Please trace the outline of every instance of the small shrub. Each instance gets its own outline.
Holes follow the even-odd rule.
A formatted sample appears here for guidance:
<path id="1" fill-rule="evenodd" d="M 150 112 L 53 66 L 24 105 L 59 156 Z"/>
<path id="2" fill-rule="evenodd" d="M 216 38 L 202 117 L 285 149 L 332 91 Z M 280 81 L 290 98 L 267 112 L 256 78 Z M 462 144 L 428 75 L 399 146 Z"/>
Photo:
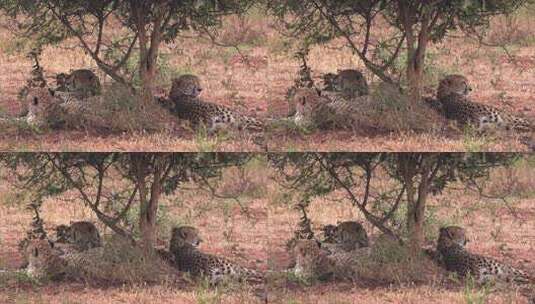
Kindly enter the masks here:
<path id="1" fill-rule="evenodd" d="M 419 102 L 411 102 L 408 97 L 400 93 L 395 87 L 385 84 L 380 84 L 373 92 L 371 98 L 362 98 L 354 103 L 355 108 L 350 115 L 351 127 L 356 130 L 368 130 L 381 133 L 398 132 L 431 132 L 436 129 L 435 122 L 442 120 L 435 111 Z M 340 120 L 336 118 L 336 124 L 346 124 L 344 119 Z"/>
<path id="2" fill-rule="evenodd" d="M 402 246 L 396 241 L 384 237 L 375 242 L 370 255 L 365 255 L 359 260 L 359 264 L 356 270 L 358 279 L 377 283 L 388 284 L 415 284 L 428 283 L 436 280 L 436 275 L 439 271 L 436 265 L 422 253 L 414 255 L 407 247 Z"/>
<path id="3" fill-rule="evenodd" d="M 81 111 L 62 115 L 64 123 L 62 128 L 71 129 L 78 129 L 102 131 L 113 133 L 148 131 L 160 131 L 166 129 L 170 121 L 170 115 L 162 108 L 154 102 L 147 105 L 134 95 L 126 88 L 119 86 L 107 88 L 101 97 L 95 97 L 89 100 L 90 104 Z"/>
<path id="4" fill-rule="evenodd" d="M 68 274 L 82 279 L 86 282 L 136 283 L 149 283 L 164 282 L 173 277 L 173 270 L 160 259 L 156 252 L 146 252 L 141 248 L 133 246 L 128 240 L 115 236 L 106 243 L 98 255 L 92 256 L 89 262 L 84 264 L 79 268 L 71 269 Z"/>

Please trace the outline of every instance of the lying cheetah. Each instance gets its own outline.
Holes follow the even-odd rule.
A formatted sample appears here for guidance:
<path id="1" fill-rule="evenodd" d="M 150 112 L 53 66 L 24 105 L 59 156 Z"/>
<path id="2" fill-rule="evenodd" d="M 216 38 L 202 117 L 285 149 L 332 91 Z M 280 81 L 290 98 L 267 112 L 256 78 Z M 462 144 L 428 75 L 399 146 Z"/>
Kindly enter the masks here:
<path id="1" fill-rule="evenodd" d="M 300 61 L 300 67 L 298 73 L 298 77 L 294 81 L 294 83 L 287 91 L 286 97 L 288 101 L 288 117 L 291 117 L 295 115 L 295 104 L 293 103 L 294 99 L 293 98 L 295 94 L 297 89 L 302 88 L 315 88 L 314 82 L 312 78 L 312 71 L 308 64 L 308 60 L 307 60 L 310 50 L 308 46 L 304 46 L 295 53 L 294 58 Z"/>
<path id="2" fill-rule="evenodd" d="M 334 274 L 335 268 L 334 261 L 328 257 L 328 253 L 321 250 L 320 245 L 315 240 L 305 239 L 301 239 L 296 241 L 293 251 L 295 259 L 295 265 L 293 269 L 294 273 L 298 276 L 307 279 L 318 279 L 322 280 L 330 278 Z"/>
<path id="3" fill-rule="evenodd" d="M 317 279 L 321 280 L 332 279 L 355 279 L 358 271 L 359 262 L 365 256 L 370 255 L 371 251 L 370 247 L 357 249 L 347 252 L 342 250 L 332 252 L 323 249 L 324 243 L 319 243 L 314 240 L 298 240 L 294 249 L 295 266 L 293 268 L 294 273 L 299 276 L 306 279 Z"/>
<path id="4" fill-rule="evenodd" d="M 451 74 L 453 75 L 448 75 L 443 78 L 439 83 L 437 90 L 437 99 L 441 99 L 451 94 L 457 94 L 461 95 L 468 96 L 472 89 L 467 78 L 462 75 L 456 74 Z"/>
<path id="5" fill-rule="evenodd" d="M 26 257 L 28 264 L 26 269 L 29 276 L 39 280 L 54 279 L 60 279 L 65 273 L 67 262 L 63 259 L 59 257 L 62 253 L 59 249 L 54 248 L 53 243 L 43 239 L 31 239 L 29 242 L 25 250 Z"/>
<path id="6" fill-rule="evenodd" d="M 465 248 L 467 240 L 464 229 L 456 226 L 449 226 L 440 229 L 437 245 L 437 249 L 440 253 L 445 266 L 448 271 L 453 271 L 463 277 L 470 275 L 480 284 L 492 281 L 502 281 L 522 283 L 535 282 L 535 278 L 529 276 L 522 271 L 499 262 L 491 258 L 486 257 L 470 253 Z"/>
<path id="7" fill-rule="evenodd" d="M 173 100 L 180 98 L 183 96 L 188 96 L 194 98 L 198 97 L 201 93 L 203 89 L 200 80 L 196 75 L 187 74 L 173 80 L 171 89 L 169 93 L 169 98 Z"/>
<path id="8" fill-rule="evenodd" d="M 95 96 L 101 94 L 101 86 L 100 82 L 98 78 L 91 70 L 83 69 L 73 70 L 70 74 L 61 73 L 56 76 L 56 82 L 57 86 L 56 91 L 71 92 L 77 92 L 81 93 L 85 97 Z"/>
<path id="9" fill-rule="evenodd" d="M 322 95 L 327 96 L 326 92 L 337 92 L 342 94 L 340 95 L 347 99 L 352 99 L 356 97 L 362 96 L 369 95 L 369 89 L 366 80 L 361 72 L 357 70 L 353 69 L 347 69 L 343 70 L 339 70 L 337 74 L 328 73 L 323 76 L 324 87 L 322 91 Z"/>
<path id="10" fill-rule="evenodd" d="M 329 224 L 324 226 L 321 229 L 323 233 L 323 240 L 320 242 L 325 243 L 336 243 L 335 237 L 336 225 Z"/>
<path id="11" fill-rule="evenodd" d="M 316 90 L 303 88 L 298 89 L 294 97 L 296 106 L 296 113 L 294 117 L 294 121 L 297 126 L 305 128 L 331 128 L 335 126 L 345 127 L 352 126 L 355 121 L 355 114 L 358 114 L 358 109 L 354 104 L 359 104 L 364 105 L 372 102 L 370 96 L 362 96 L 349 100 L 346 99 L 341 96 L 331 96 L 327 97 L 318 95 Z"/>
<path id="12" fill-rule="evenodd" d="M 30 277 L 40 280 L 45 280 L 49 279 L 56 280 L 62 279 L 66 277 L 71 278 L 87 277 L 89 274 L 98 277 L 101 265 L 104 258 L 104 247 L 92 248 L 82 252 L 74 250 L 68 246 L 57 246 L 52 242 L 45 240 L 32 240 L 29 245 L 27 250 L 29 263 L 27 268 L 27 272 Z"/>
<path id="13" fill-rule="evenodd" d="M 240 114 L 224 106 L 204 101 L 197 97 L 201 91 L 200 81 L 198 77 L 191 75 L 183 75 L 173 82 L 170 99 L 157 99 L 161 105 L 179 118 L 190 121 L 194 128 L 204 125 L 210 134 L 222 129 L 242 129 L 259 132 L 263 131 L 263 123 L 252 117 Z"/>
<path id="14" fill-rule="evenodd" d="M 461 125 L 469 125 L 474 127 L 479 131 L 483 131 L 497 128 L 522 132 L 529 132 L 535 130 L 532 123 L 524 119 L 511 114 L 507 113 L 492 106 L 478 103 L 471 101 L 467 96 L 471 89 L 468 84 L 465 78 L 459 75 L 449 75 L 440 82 L 437 92 L 437 100 L 427 99 L 426 102 L 441 113 L 447 118 L 457 121 Z"/>
<path id="15" fill-rule="evenodd" d="M 64 119 L 68 116 L 80 116 L 88 107 L 88 103 L 94 103 L 99 96 L 88 98 L 82 101 L 77 93 L 60 92 L 45 88 L 33 88 L 29 90 L 27 97 L 28 113 L 25 119 L 29 125 L 36 127 L 43 127 L 60 128 L 64 123 Z"/>
<path id="16" fill-rule="evenodd" d="M 72 222 L 69 226 L 65 225 L 60 225 L 56 227 L 56 242 L 61 243 L 66 243 L 75 245 L 79 249 L 77 250 L 83 251 L 88 249 L 102 246 L 99 233 L 97 229 L 93 223 L 85 221 L 80 221 L 78 222 Z"/>
<path id="17" fill-rule="evenodd" d="M 262 283 L 264 279 L 262 274 L 254 270 L 235 264 L 224 258 L 219 257 L 201 252 L 197 247 L 202 241 L 196 228 L 188 226 L 177 227 L 172 230 L 172 237 L 170 243 L 170 252 L 174 255 L 177 268 L 181 271 L 188 272 L 195 277 L 206 277 L 211 284 L 217 284 L 221 282 L 226 278 L 237 280 L 243 280 L 254 283 Z"/>
<path id="18" fill-rule="evenodd" d="M 334 234 L 334 236 L 336 243 L 340 244 L 345 251 L 350 251 L 359 248 L 368 247 L 369 243 L 367 234 L 365 230 L 361 224 L 355 221 L 346 221 L 337 225 Z"/>

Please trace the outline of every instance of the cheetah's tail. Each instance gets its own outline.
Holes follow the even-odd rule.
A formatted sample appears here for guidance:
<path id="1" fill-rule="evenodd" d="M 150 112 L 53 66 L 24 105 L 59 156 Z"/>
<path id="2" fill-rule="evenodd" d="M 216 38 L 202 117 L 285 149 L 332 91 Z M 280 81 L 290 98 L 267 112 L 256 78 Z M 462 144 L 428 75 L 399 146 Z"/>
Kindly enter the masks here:
<path id="1" fill-rule="evenodd" d="M 241 127 L 246 130 L 254 132 L 263 132 L 264 130 L 264 123 L 261 121 L 255 118 L 248 116 L 243 116 L 242 119 Z"/>

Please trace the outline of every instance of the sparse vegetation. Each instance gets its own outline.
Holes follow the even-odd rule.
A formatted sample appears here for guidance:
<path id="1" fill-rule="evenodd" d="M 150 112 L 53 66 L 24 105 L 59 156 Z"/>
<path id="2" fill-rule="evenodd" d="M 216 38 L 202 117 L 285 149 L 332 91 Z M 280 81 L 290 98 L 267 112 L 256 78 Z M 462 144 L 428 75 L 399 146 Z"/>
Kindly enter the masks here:
<path id="1" fill-rule="evenodd" d="M 402 303 L 425 300 L 436 303 L 472 303 L 520 301 L 524 298 L 516 288 L 481 287 L 451 276 L 423 255 L 416 255 L 407 247 L 394 240 L 383 237 L 340 192 L 323 191 L 323 195 L 311 197 L 308 212 L 314 232 L 319 232 L 322 225 L 347 220 L 360 220 L 368 231 L 373 249 L 370 255 L 361 258 L 355 279 L 305 281 L 286 271 L 291 259 L 285 244 L 292 235 L 299 216 L 290 206 L 301 201 L 306 193 L 281 187 L 279 172 L 272 167 L 266 156 L 258 155 L 246 163 L 224 169 L 207 187 L 194 181 L 185 181 L 180 187 L 161 195 L 155 242 L 161 247 L 168 240 L 170 227 L 180 223 L 199 227 L 204 241 L 201 245 L 202 250 L 232 257 L 236 261 L 259 264 L 262 269 L 269 267 L 267 294 L 270 303 L 289 303 L 328 302 L 335 297 L 337 301 L 350 303 L 356 298 L 371 303 L 388 301 Z M 12 273 L 0 272 L 0 301 L 25 298 L 29 301 L 84 301 L 88 296 L 110 302 L 134 300 L 142 302 L 157 301 L 169 304 L 178 299 L 185 303 L 255 303 L 262 300 L 256 296 L 259 291 L 242 284 L 225 283 L 215 288 L 204 282 L 199 283 L 176 272 L 170 274 L 162 269 L 159 259 L 148 259 L 145 253 L 133 247 L 129 241 L 117 243 L 113 232 L 100 223 L 99 227 L 103 233 L 106 253 L 102 263 L 107 266 L 95 273 L 88 273 L 82 281 L 66 282 L 35 282 L 15 273 L 20 257 L 16 244 L 29 224 L 31 215 L 23 209 L 25 200 L 32 198 L 27 195 L 17 196 L 13 177 L 3 168 L 0 172 L 0 197 L 12 199 L 0 201 L 1 230 L 0 270 L 8 269 Z M 441 225 L 453 223 L 466 227 L 470 234 L 470 250 L 510 261 L 530 260 L 533 243 L 532 230 L 533 196 L 528 194 L 534 182 L 530 177 L 533 171 L 533 158 L 521 155 L 517 160 L 498 168 L 489 168 L 489 175 L 479 175 L 477 184 L 463 180 L 450 180 L 445 188 L 438 187 L 437 181 L 427 203 L 429 211 L 425 217 L 424 245 L 432 246 Z M 49 187 L 54 194 L 45 197 L 42 215 L 47 229 L 69 221 L 85 219 L 99 222 L 93 211 L 71 192 Z M 404 224 L 406 208 L 398 214 L 390 227 L 404 239 L 409 237 Z M 372 194 L 375 198 L 382 196 L 375 190 L 392 186 L 386 170 L 378 170 L 374 173 L 382 177 Z M 468 155 L 451 158 L 460 167 L 473 165 Z M 137 227 L 137 209 L 129 217 L 128 223 L 122 222 L 123 227 Z M 385 206 L 369 202 L 377 207 L 374 212 L 386 212 Z M 122 182 L 118 179 L 108 186 L 117 190 Z M 514 251 L 502 254 L 503 243 Z M 328 190 L 324 179 L 317 187 Z M 109 283 L 127 282 L 121 286 Z M 459 177 L 460 172 L 448 172 Z M 530 269 L 530 261 L 523 268 Z M 54 291 L 61 287 L 61 295 Z M 55 183 L 48 186 L 65 184 Z M 40 191 L 36 186 L 33 191 Z"/>
<path id="2" fill-rule="evenodd" d="M 286 91 L 297 74 L 297 64 L 292 58 L 296 42 L 280 35 L 276 28 L 276 20 L 271 17 L 258 4 L 245 14 L 222 17 L 224 28 L 210 32 L 213 36 L 198 35 L 193 31 L 184 30 L 176 40 L 162 43 L 155 66 L 153 93 L 164 96 L 169 88 L 171 79 L 179 74 L 194 73 L 201 77 L 204 88 L 202 98 L 234 107 L 263 119 L 268 117 L 283 118 L 287 112 Z M 522 114 L 528 118 L 534 116 L 529 105 L 533 94 L 528 84 L 532 82 L 530 71 L 534 64 L 529 55 L 532 51 L 531 13 L 534 7 L 530 6 L 504 16 L 492 17 L 482 45 L 458 31 L 451 31 L 440 43 L 429 45 L 426 52 L 422 83 L 424 95 L 433 95 L 438 79 L 448 73 L 461 73 L 467 76 L 474 88 L 473 99 Z M 36 131 L 12 125 L 1 134 L 0 150 L 20 149 L 106 151 L 113 150 L 146 150 L 197 151 L 201 148 L 208 151 L 258 151 L 262 149 L 252 138 L 240 138 L 233 133 L 214 143 L 198 141 L 195 132 L 177 126 L 175 118 L 160 116 L 157 110 L 147 108 L 127 112 L 110 105 L 99 112 L 94 123 L 99 126 L 80 128 L 78 121 L 74 119 L 75 130 L 69 128 Z M 377 111 L 367 116 L 375 125 L 379 122 L 386 124 L 384 128 L 377 127 L 308 132 L 299 132 L 290 126 L 266 132 L 267 148 L 273 151 L 303 150 L 358 151 L 394 150 L 399 151 L 523 151 L 527 149 L 519 135 L 503 134 L 495 140 L 484 135 L 479 142 L 466 142 L 463 131 L 442 127 L 443 121 L 438 121 L 424 109 L 418 109 L 414 117 L 395 110 L 388 118 Z M 8 115 L 15 116 L 21 111 L 16 95 L 28 78 L 31 63 L 24 57 L 27 47 L 6 47 L 17 43 L 13 33 L 5 29 L 7 16 L 2 16 L 0 39 L 3 45 L 0 60 L 4 72 L 0 77 L 3 84 L 0 104 Z M 321 74 L 345 68 L 362 69 L 371 85 L 377 87 L 379 83 L 376 75 L 367 70 L 364 63 L 344 47 L 345 41 L 335 39 L 311 47 L 309 61 L 315 81 Z M 68 39 L 60 43 L 53 43 L 44 48 L 42 58 L 46 78 L 50 80 L 55 74 L 77 68 L 100 69 L 92 56 L 76 48 L 77 40 Z M 137 70 L 140 53 L 135 49 L 121 70 L 124 79 L 137 87 L 142 84 Z M 397 59 L 392 62 L 392 76 L 398 78 L 405 72 L 407 52 L 402 49 Z M 115 92 L 115 81 L 102 72 L 98 74 L 108 91 Z M 105 59 L 111 62 L 121 61 L 121 53 L 109 51 Z M 502 35 L 504 26 L 513 34 L 503 47 Z M 377 49 L 377 61 L 388 61 L 388 54 Z M 376 35 L 389 34 L 384 25 L 378 22 Z M 112 37 L 111 41 L 118 46 L 124 44 Z M 422 129 L 422 133 L 412 131 Z"/>

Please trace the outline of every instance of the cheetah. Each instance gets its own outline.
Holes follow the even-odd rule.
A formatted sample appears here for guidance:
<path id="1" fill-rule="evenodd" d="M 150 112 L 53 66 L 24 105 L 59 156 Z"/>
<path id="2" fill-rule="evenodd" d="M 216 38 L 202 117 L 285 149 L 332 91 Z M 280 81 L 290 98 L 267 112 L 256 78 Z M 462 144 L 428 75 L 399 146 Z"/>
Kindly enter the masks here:
<path id="1" fill-rule="evenodd" d="M 171 88 L 169 94 L 169 98 L 173 100 L 179 98 L 183 96 L 188 96 L 194 98 L 198 97 L 201 93 L 203 89 L 200 80 L 196 75 L 187 74 L 173 80 Z"/>
<path id="2" fill-rule="evenodd" d="M 465 76 L 457 74 L 451 74 L 453 75 L 448 75 L 443 78 L 439 83 L 436 96 L 439 100 L 451 94 L 457 94 L 461 95 L 468 96 L 472 89 L 467 78 Z"/>
<path id="3" fill-rule="evenodd" d="M 356 116 L 358 109 L 354 104 L 359 104 L 363 105 L 372 103 L 370 95 L 362 96 L 349 100 L 346 99 L 341 96 L 328 96 L 330 97 L 321 96 L 313 89 L 302 88 L 298 89 L 294 97 L 296 106 L 296 113 L 294 117 L 294 123 L 298 126 L 304 128 L 321 128 L 346 127 L 351 127 L 356 120 Z"/>
<path id="4" fill-rule="evenodd" d="M 85 97 L 95 96 L 101 94 L 101 85 L 98 77 L 91 70 L 83 69 L 79 69 L 71 72 L 70 74 L 62 73 L 56 75 L 56 84 L 57 86 L 56 91 L 71 92 L 77 92 L 81 93 Z"/>
<path id="5" fill-rule="evenodd" d="M 26 122 L 31 126 L 40 128 L 44 127 L 59 128 L 64 125 L 64 119 L 68 116 L 80 116 L 88 106 L 87 102 L 81 100 L 76 93 L 73 94 L 65 92 L 55 91 L 48 88 L 33 88 L 29 90 L 26 98 L 28 106 L 28 113 L 26 117 Z M 93 99 L 100 97 L 92 97 L 87 99 L 94 103 Z"/>
<path id="6" fill-rule="evenodd" d="M 88 250 L 88 249 L 102 246 L 100 236 L 98 231 L 94 224 L 90 222 L 84 221 L 79 221 L 77 222 L 72 222 L 69 226 L 65 225 L 60 225 L 56 227 L 56 242 L 61 243 L 66 243 L 75 245 L 80 251 Z"/>
<path id="7" fill-rule="evenodd" d="M 293 270 L 296 275 L 305 279 L 317 279 L 321 280 L 336 279 L 348 279 L 353 280 L 357 277 L 359 263 L 363 257 L 370 255 L 371 251 L 370 247 L 357 249 L 347 252 L 342 250 L 333 252 L 324 249 L 325 243 L 320 243 L 314 240 L 298 240 L 294 249 L 295 267 L 294 265 Z"/>
<path id="8" fill-rule="evenodd" d="M 355 221 L 346 221 L 341 223 L 337 225 L 334 234 L 334 238 L 337 244 L 341 244 L 343 249 L 346 251 L 351 251 L 358 248 L 369 247 L 369 243 L 367 234 L 365 230 L 361 224 Z"/>
<path id="9" fill-rule="evenodd" d="M 183 75 L 174 81 L 169 99 L 162 98 L 158 99 L 159 104 L 181 119 L 188 120 L 195 129 L 204 124 L 210 134 L 216 132 L 221 129 L 227 129 L 229 128 L 259 132 L 263 131 L 263 123 L 255 118 L 240 114 L 224 106 L 204 101 L 197 97 L 201 91 L 200 82 L 198 77 L 191 75 Z"/>
<path id="10" fill-rule="evenodd" d="M 356 97 L 362 96 L 369 95 L 369 90 L 367 82 L 365 78 L 361 72 L 357 70 L 353 69 L 345 69 L 343 70 L 338 70 L 338 74 L 328 73 L 323 76 L 324 87 L 322 91 L 322 95 L 328 96 L 327 92 L 336 92 L 340 93 L 345 98 L 350 100 Z"/>
<path id="11" fill-rule="evenodd" d="M 288 101 L 288 116 L 286 117 L 291 117 L 295 115 L 295 108 L 294 97 L 297 89 L 302 88 L 312 88 L 317 89 L 311 75 L 312 71 L 308 64 L 308 57 L 310 49 L 306 46 L 304 46 L 295 53 L 294 58 L 300 61 L 300 65 L 298 73 L 298 77 L 294 80 L 294 84 L 287 90 L 286 97 Z M 321 90 L 317 90 L 318 92 Z"/>
<path id="12" fill-rule="evenodd" d="M 40 280 L 60 280 L 66 278 L 75 278 L 86 277 L 92 275 L 98 278 L 99 274 L 99 269 L 104 259 L 104 247 L 92 248 L 82 252 L 74 250 L 68 246 L 58 246 L 51 241 L 38 239 L 40 240 L 31 240 L 27 249 L 28 259 L 27 273 L 31 277 Z"/>
<path id="13" fill-rule="evenodd" d="M 43 239 L 31 239 L 25 249 L 25 253 L 28 263 L 26 270 L 29 276 L 38 280 L 44 280 L 49 279 L 56 280 L 62 278 L 65 272 L 68 263 L 63 259 L 59 257 L 62 253 L 61 251 L 54 247 L 53 243 Z"/>
<path id="14" fill-rule="evenodd" d="M 437 100 L 429 99 L 424 100 L 433 108 L 449 119 L 457 121 L 462 126 L 467 125 L 475 127 L 479 131 L 485 131 L 491 129 L 500 129 L 511 130 L 519 132 L 530 132 L 534 130 L 533 124 L 525 119 L 498 109 L 492 106 L 474 102 L 468 98 L 468 94 L 471 90 L 465 77 L 458 75 L 450 75 L 442 79 L 437 90 Z"/>
<path id="15" fill-rule="evenodd" d="M 335 237 L 336 225 L 329 224 L 322 227 L 323 237 L 322 243 L 336 243 Z"/>
<path id="16" fill-rule="evenodd" d="M 521 283 L 535 282 L 535 278 L 530 276 L 522 271 L 505 264 L 499 262 L 494 259 L 470 253 L 464 248 L 468 241 L 463 228 L 456 226 L 449 226 L 440 228 L 437 244 L 437 250 L 441 255 L 445 266 L 448 271 L 452 271 L 463 277 L 472 276 L 480 285 L 490 281 L 501 281 Z"/>
<path id="17" fill-rule="evenodd" d="M 311 279 L 316 278 L 321 280 L 328 279 L 333 276 L 335 269 L 334 261 L 328 257 L 328 253 L 322 250 L 321 249 L 317 241 L 309 239 L 301 239 L 296 241 L 293 251 L 295 259 L 295 265 L 293 268 L 293 272 L 298 276 L 307 279 Z"/>
<path id="18" fill-rule="evenodd" d="M 215 285 L 227 278 L 246 281 L 252 283 L 263 283 L 264 279 L 263 275 L 256 271 L 231 262 L 227 259 L 204 253 L 197 248 L 202 241 L 196 228 L 189 226 L 182 226 L 173 228 L 170 244 L 170 252 L 175 255 L 175 260 L 178 270 L 185 272 L 189 272 L 192 276 L 198 278 L 205 277 L 211 285 Z"/>
<path id="19" fill-rule="evenodd" d="M 331 254 L 338 254 L 346 252 L 351 252 L 357 249 L 362 248 L 369 247 L 368 237 L 366 232 L 360 223 L 353 221 L 346 221 L 341 223 L 337 226 L 329 225 L 334 227 L 330 232 L 330 242 L 322 242 L 322 247 Z"/>

